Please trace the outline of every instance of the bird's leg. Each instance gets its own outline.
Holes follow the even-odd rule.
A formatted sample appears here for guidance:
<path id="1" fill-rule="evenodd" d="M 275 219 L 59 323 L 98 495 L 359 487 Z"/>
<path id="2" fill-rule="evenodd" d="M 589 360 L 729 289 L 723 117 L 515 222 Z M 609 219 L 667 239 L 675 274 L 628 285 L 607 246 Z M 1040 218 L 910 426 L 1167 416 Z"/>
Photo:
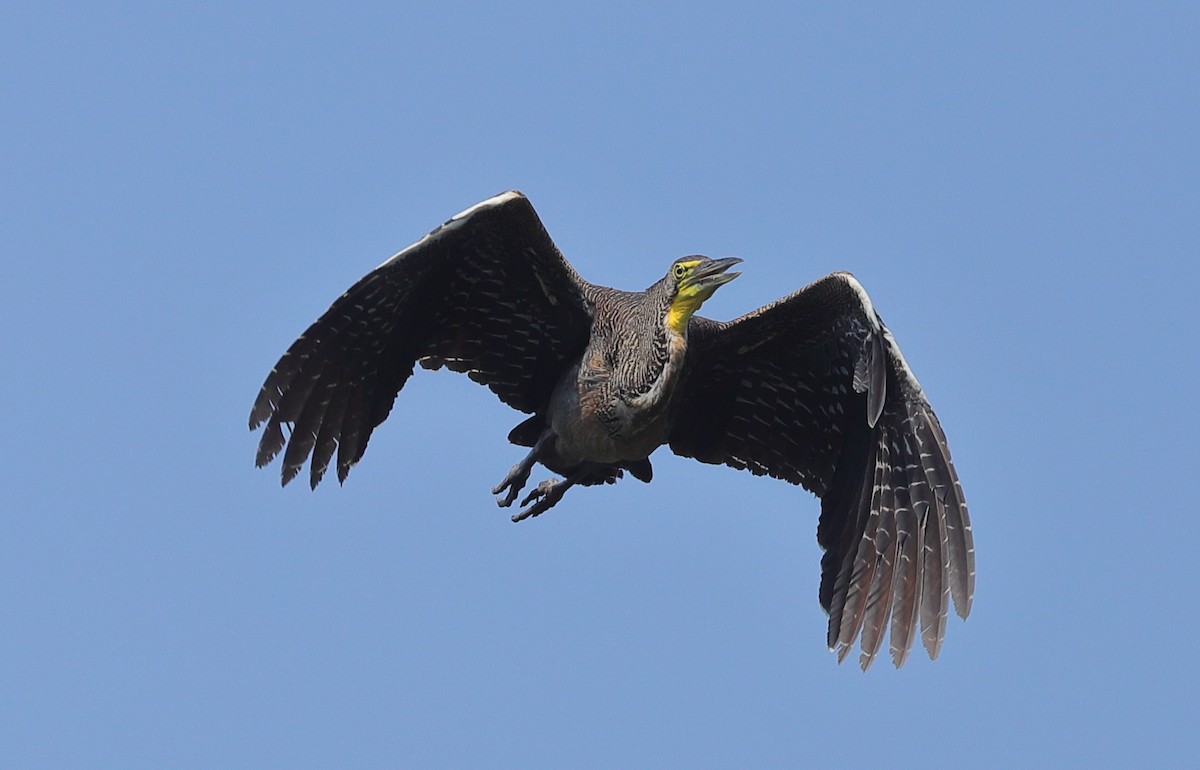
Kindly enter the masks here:
<path id="1" fill-rule="evenodd" d="M 543 450 L 556 435 L 550 430 L 545 430 L 539 437 L 530 451 L 519 463 L 513 466 L 501 482 L 491 490 L 493 494 L 500 495 L 507 487 L 508 491 L 503 497 L 497 497 L 498 506 L 507 507 L 512 504 L 526 484 L 533 465 L 540 459 Z"/>
<path id="2" fill-rule="evenodd" d="M 554 506 L 563 496 L 567 490 L 576 483 L 583 475 L 583 471 L 577 471 L 563 480 L 548 479 L 542 482 L 528 495 L 522 501 L 521 506 L 527 506 L 531 501 L 535 502 L 512 516 L 512 521 L 518 522 L 528 518 L 537 516 Z"/>

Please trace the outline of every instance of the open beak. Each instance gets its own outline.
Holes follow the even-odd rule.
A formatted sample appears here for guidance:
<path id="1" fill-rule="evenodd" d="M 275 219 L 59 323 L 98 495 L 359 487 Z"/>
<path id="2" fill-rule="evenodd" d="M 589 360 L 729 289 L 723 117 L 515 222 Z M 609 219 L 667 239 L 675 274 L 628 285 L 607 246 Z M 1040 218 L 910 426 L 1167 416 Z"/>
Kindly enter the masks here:
<path id="1" fill-rule="evenodd" d="M 736 257 L 729 257 L 720 259 L 710 260 L 696 268 L 685 281 L 688 288 L 694 287 L 700 289 L 714 291 L 718 287 L 730 281 L 739 276 L 741 272 L 725 272 L 731 267 L 744 261 Z"/>

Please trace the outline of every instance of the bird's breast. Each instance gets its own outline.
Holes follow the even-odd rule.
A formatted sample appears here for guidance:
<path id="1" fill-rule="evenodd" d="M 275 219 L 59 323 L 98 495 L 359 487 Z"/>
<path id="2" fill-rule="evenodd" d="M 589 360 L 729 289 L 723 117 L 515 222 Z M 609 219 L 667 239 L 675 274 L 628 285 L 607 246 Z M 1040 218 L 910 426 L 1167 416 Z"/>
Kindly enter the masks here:
<path id="1" fill-rule="evenodd" d="M 555 390 L 550 409 L 549 422 L 556 435 L 559 454 L 576 460 L 607 463 L 643 459 L 666 441 L 669 435 L 671 406 L 686 350 L 686 341 L 681 337 L 668 340 L 668 350 L 662 365 L 651 370 L 648 377 L 628 378 L 628 372 L 637 370 L 632 367 L 613 366 L 607 357 L 589 352 L 563 376 Z"/>

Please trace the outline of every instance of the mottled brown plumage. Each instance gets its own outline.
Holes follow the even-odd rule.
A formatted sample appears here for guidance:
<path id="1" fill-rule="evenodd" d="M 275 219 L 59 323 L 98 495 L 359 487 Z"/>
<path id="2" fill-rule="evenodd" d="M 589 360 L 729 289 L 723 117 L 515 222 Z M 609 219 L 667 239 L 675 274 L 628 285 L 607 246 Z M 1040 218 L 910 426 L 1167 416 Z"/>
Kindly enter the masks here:
<path id="1" fill-rule="evenodd" d="M 376 268 L 342 295 L 287 351 L 265 381 L 249 418 L 252 429 L 265 424 L 256 462 L 262 467 L 282 451 L 285 485 L 310 460 L 310 484 L 315 487 L 334 458 L 340 481 L 362 456 L 372 431 L 384 420 L 415 364 L 464 372 L 516 409 L 533 415 L 511 431 L 511 442 L 532 448 L 495 489 L 501 505 L 512 505 L 537 462 L 566 478 L 544 482 L 524 499 L 516 521 L 545 512 L 572 486 L 614 482 L 627 471 L 644 482 L 651 479 L 650 453 L 665 443 L 677 454 L 773 476 L 805 487 L 823 500 L 817 540 L 825 550 L 819 599 L 830 615 L 828 643 L 843 658 L 859 639 L 863 669 L 874 659 L 890 626 L 892 659 L 902 665 L 919 627 L 929 657 L 936 657 L 944 636 L 949 596 L 962 617 L 969 613 L 974 583 L 973 545 L 967 511 L 942 429 L 896 344 L 859 283 L 847 273 L 834 273 L 772 304 L 726 324 L 692 315 L 717 288 L 738 275 L 727 270 L 739 260 L 690 257 L 675 261 L 665 276 L 643 292 L 623 292 L 583 281 L 559 253 L 525 196 L 511 191 L 472 207 Z"/>

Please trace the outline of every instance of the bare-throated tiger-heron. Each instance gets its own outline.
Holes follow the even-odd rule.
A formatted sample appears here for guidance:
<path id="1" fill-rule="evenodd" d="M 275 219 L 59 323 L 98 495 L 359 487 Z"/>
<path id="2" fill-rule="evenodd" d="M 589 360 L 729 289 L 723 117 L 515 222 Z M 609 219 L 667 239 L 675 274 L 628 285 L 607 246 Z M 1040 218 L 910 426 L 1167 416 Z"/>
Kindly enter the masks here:
<path id="1" fill-rule="evenodd" d="M 283 451 L 282 476 L 285 485 L 309 461 L 311 486 L 316 487 L 334 456 L 340 481 L 363 455 L 373 430 L 383 422 L 416 364 L 466 373 L 514 409 L 532 415 L 511 430 L 509 441 L 531 449 L 493 490 L 503 507 L 516 501 L 536 462 L 564 478 L 543 482 L 524 498 L 516 522 L 553 507 L 571 486 L 615 482 L 626 471 L 643 482 L 651 479 L 650 455 L 664 443 L 679 455 L 782 479 L 807 489 L 822 499 L 817 538 L 824 551 L 819 601 L 829 615 L 827 644 L 843 659 L 858 639 L 863 669 L 874 659 L 890 624 L 890 653 L 897 667 L 905 661 L 919 624 L 923 646 L 935 658 L 944 637 L 949 598 L 962 618 L 969 614 L 974 588 L 974 552 L 967 507 L 941 426 L 916 379 L 862 286 L 850 273 L 838 272 L 733 321 L 720 322 L 694 315 L 703 302 L 739 273 L 728 271 L 740 259 L 691 256 L 673 261 L 664 276 L 644 291 L 629 293 L 584 281 L 558 251 L 527 198 L 515 190 L 490 198 L 457 215 L 359 280 L 295 341 L 268 375 L 249 416 L 251 429 L 265 425 L 256 460 L 262 467 Z"/>

